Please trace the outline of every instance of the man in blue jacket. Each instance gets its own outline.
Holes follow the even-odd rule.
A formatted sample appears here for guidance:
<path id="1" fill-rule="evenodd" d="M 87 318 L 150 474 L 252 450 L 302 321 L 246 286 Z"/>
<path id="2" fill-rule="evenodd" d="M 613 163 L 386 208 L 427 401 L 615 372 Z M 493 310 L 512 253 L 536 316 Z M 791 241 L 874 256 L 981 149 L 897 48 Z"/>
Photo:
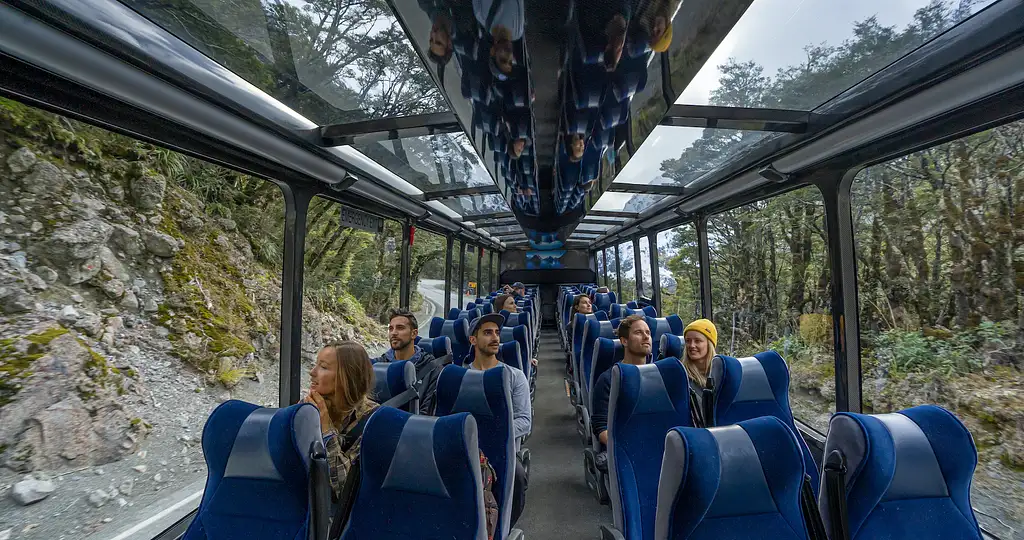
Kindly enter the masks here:
<path id="1" fill-rule="evenodd" d="M 385 363 L 404 360 L 412 361 L 416 369 L 416 386 L 419 390 L 419 414 L 432 415 L 434 410 L 436 398 L 436 385 L 438 377 L 447 357 L 440 359 L 435 359 L 430 352 L 424 350 L 414 343 L 418 333 L 418 323 L 414 314 L 404 309 L 393 309 L 389 314 L 389 334 L 390 348 L 381 356 L 372 362 L 377 363 Z"/>

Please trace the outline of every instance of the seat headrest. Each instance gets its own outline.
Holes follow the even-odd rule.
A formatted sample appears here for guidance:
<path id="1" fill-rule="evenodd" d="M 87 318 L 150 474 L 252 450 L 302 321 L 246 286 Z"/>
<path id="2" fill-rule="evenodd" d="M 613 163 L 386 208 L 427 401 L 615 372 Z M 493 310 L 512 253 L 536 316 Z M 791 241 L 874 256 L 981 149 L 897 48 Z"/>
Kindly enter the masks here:
<path id="1" fill-rule="evenodd" d="M 970 485 L 977 463 L 977 451 L 970 432 L 952 413 L 935 405 L 922 405 L 896 413 L 873 415 L 839 412 L 831 418 L 825 450 L 825 456 L 837 449 L 842 451 L 846 459 L 849 527 L 851 538 L 855 538 L 871 513 L 878 507 L 890 502 L 923 499 L 934 500 L 938 512 L 940 500 L 951 501 L 952 505 L 944 513 L 942 525 L 952 538 L 980 538 L 980 531 L 970 503 Z M 827 524 L 829 518 L 827 508 L 822 512 Z M 825 490 L 822 490 L 822 501 L 827 502 Z"/>
<path id="2" fill-rule="evenodd" d="M 804 461 L 794 433 L 776 417 L 760 417 L 733 425 L 708 429 L 680 427 L 670 429 L 665 438 L 665 450 L 661 468 L 655 525 L 655 538 L 745 538 L 756 527 L 762 537 L 801 540 L 808 538 L 800 503 L 800 490 L 804 475 Z"/>
<path id="3" fill-rule="evenodd" d="M 453 343 L 468 344 L 469 321 L 465 318 L 450 320 L 441 319 L 435 316 L 431 321 L 430 333 L 432 337 L 445 336 L 450 338 Z"/>
<path id="4" fill-rule="evenodd" d="M 523 371 L 523 357 L 521 345 L 518 340 L 513 340 L 504 342 L 499 346 L 499 350 L 497 354 L 499 361 Z"/>
<path id="5" fill-rule="evenodd" d="M 451 339 L 446 336 L 438 336 L 431 338 L 417 338 L 416 344 L 426 351 L 430 352 L 433 357 L 438 358 L 452 354 L 452 348 Z"/>
<path id="6" fill-rule="evenodd" d="M 373 367 L 375 379 L 375 397 L 377 402 L 381 403 L 403 392 L 414 385 L 416 381 L 416 371 L 415 366 L 411 361 L 404 360 L 395 362 L 375 363 Z"/>
<path id="7" fill-rule="evenodd" d="M 684 342 L 682 337 L 674 334 L 662 334 L 660 341 L 659 348 L 660 359 L 667 358 L 673 358 L 682 359 L 684 348 Z"/>
<path id="8" fill-rule="evenodd" d="M 479 460 L 478 430 L 476 420 L 468 413 L 437 417 L 414 415 L 387 406 L 373 414 L 365 427 L 360 450 L 361 479 L 351 515 L 341 538 L 400 537 L 450 537 L 487 538 Z M 400 512 L 409 519 L 393 519 Z"/>
<path id="9" fill-rule="evenodd" d="M 712 360 L 711 374 L 716 380 L 716 420 L 719 425 L 731 423 L 751 417 L 746 411 L 751 407 L 775 407 L 779 411 L 772 411 L 771 415 L 793 417 L 789 404 L 789 373 L 785 361 L 775 351 L 767 351 L 751 357 L 739 358 L 719 356 Z"/>

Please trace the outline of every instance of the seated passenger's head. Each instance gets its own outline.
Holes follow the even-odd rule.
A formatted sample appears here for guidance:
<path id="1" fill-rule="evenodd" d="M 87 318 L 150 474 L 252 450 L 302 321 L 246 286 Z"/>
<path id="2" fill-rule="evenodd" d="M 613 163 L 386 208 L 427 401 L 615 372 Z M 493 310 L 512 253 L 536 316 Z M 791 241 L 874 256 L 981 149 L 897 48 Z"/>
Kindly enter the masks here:
<path id="1" fill-rule="evenodd" d="M 517 306 L 514 295 L 509 294 L 504 294 L 495 298 L 493 305 L 496 312 L 503 310 L 505 310 L 511 313 L 517 313 Z"/>
<path id="2" fill-rule="evenodd" d="M 573 306 L 574 312 L 585 314 L 589 314 L 593 313 L 593 306 L 591 301 L 588 295 L 584 294 L 581 294 L 576 296 Z"/>
<path id="3" fill-rule="evenodd" d="M 439 65 L 446 65 L 451 57 L 453 49 L 452 41 L 451 37 L 452 33 L 451 21 L 447 16 L 439 15 L 434 19 L 429 36 L 429 44 L 428 49 L 430 59 Z"/>
<path id="4" fill-rule="evenodd" d="M 574 133 L 567 136 L 566 146 L 570 161 L 575 163 L 581 161 L 585 148 L 585 141 L 582 135 L 578 133 Z"/>
<path id="5" fill-rule="evenodd" d="M 360 344 L 350 341 L 332 343 L 322 348 L 317 355 L 315 364 L 310 373 L 310 391 L 319 393 L 327 402 L 331 418 L 336 422 L 341 421 L 359 404 L 369 397 L 369 393 L 374 387 L 374 376 L 370 359 L 366 351 Z"/>
<path id="6" fill-rule="evenodd" d="M 645 358 L 652 353 L 652 341 L 650 329 L 646 321 L 645 317 L 638 315 L 631 315 L 622 319 L 617 329 L 617 335 L 625 350 L 625 355 L 627 360 L 631 357 L 634 359 L 641 358 Z"/>
<path id="7" fill-rule="evenodd" d="M 717 330 L 714 324 L 708 319 L 698 319 L 689 324 L 684 330 L 684 342 L 683 363 L 690 378 L 702 386 L 706 383 L 707 376 L 710 365 L 710 361 L 716 353 L 717 337 Z"/>
<path id="8" fill-rule="evenodd" d="M 521 282 L 515 282 L 513 285 L 513 290 L 514 294 L 521 295 L 519 296 L 525 295 L 525 285 Z"/>
<path id="9" fill-rule="evenodd" d="M 672 29 L 671 22 L 667 14 L 658 14 L 652 19 L 649 30 L 650 40 L 649 44 L 652 50 L 657 53 L 661 53 L 667 51 L 672 41 Z"/>
<path id="10" fill-rule="evenodd" d="M 511 31 L 506 27 L 499 25 L 495 25 L 492 32 L 493 43 L 491 47 L 491 54 L 494 65 L 499 72 L 507 76 L 512 73 L 514 62 L 514 52 L 511 37 Z"/>
<path id="11" fill-rule="evenodd" d="M 389 340 L 391 348 L 395 350 L 402 350 L 414 343 L 415 339 L 418 335 L 418 323 L 415 315 L 408 310 L 399 308 L 390 311 L 388 328 Z"/>
<path id="12" fill-rule="evenodd" d="M 627 24 L 624 18 L 621 14 L 616 14 L 609 22 L 606 27 L 606 32 L 607 44 L 604 51 L 604 65 L 607 71 L 615 71 L 620 60 L 624 47 Z"/>
<path id="13" fill-rule="evenodd" d="M 510 157 L 514 159 L 518 159 L 522 154 L 525 147 L 527 143 L 526 139 L 521 137 L 514 140 L 509 143 L 508 153 Z"/>
<path id="14" fill-rule="evenodd" d="M 484 357 L 491 357 L 496 355 L 500 346 L 500 342 L 501 328 L 503 324 L 503 318 L 500 314 L 492 313 L 476 318 L 470 329 L 469 341 L 475 350 L 474 356 L 478 359 Z"/>

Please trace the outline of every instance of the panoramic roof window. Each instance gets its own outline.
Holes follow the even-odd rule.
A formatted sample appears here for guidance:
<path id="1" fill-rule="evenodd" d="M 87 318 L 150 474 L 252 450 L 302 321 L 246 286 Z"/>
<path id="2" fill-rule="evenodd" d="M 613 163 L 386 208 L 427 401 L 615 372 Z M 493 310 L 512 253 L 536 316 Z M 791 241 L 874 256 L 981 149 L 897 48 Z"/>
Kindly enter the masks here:
<path id="1" fill-rule="evenodd" d="M 356 149 L 425 192 L 435 192 L 444 190 L 482 188 L 494 188 L 495 184 L 464 133 L 452 133 L 367 143 L 354 145 Z"/>
<path id="2" fill-rule="evenodd" d="M 492 194 L 490 195 L 462 195 L 455 197 L 441 199 L 440 202 L 449 208 L 463 216 L 470 216 L 480 214 L 486 214 L 498 212 L 507 212 L 511 210 L 504 198 L 499 195 Z"/>
<path id="3" fill-rule="evenodd" d="M 758 0 L 753 3 L 675 102 L 681 104 L 710 105 L 810 110 L 815 108 L 991 4 L 993 0 L 968 1 L 950 0 L 860 0 L 856 2 L 837 2 L 830 0 Z"/>
<path id="4" fill-rule="evenodd" d="M 262 90 L 320 125 L 335 124 L 448 110 L 443 99 L 386 3 L 349 0 L 290 0 L 284 1 L 254 0 L 193 0 L 159 3 L 136 0 L 121 0 L 124 4 L 136 10 Z"/>

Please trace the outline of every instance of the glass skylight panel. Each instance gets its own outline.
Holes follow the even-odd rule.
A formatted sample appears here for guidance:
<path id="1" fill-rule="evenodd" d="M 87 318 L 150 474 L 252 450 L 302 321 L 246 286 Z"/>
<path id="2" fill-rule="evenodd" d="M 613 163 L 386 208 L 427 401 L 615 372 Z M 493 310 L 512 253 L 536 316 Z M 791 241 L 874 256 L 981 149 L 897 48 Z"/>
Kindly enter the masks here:
<path id="1" fill-rule="evenodd" d="M 141 0 L 121 0 L 127 5 L 229 69 L 247 81 L 320 125 L 335 124 L 448 110 L 445 102 L 386 2 L 279 0 L 184 0 L 172 2 L 152 2 Z"/>
<path id="2" fill-rule="evenodd" d="M 606 211 L 641 212 L 665 198 L 665 195 L 624 193 L 613 192 L 604 192 L 600 198 L 589 210 Z"/>
<path id="3" fill-rule="evenodd" d="M 494 187 L 495 183 L 481 162 L 475 150 L 464 133 L 451 133 L 359 144 L 354 147 L 426 193 L 448 190 Z"/>
<path id="4" fill-rule="evenodd" d="M 486 195 L 462 195 L 455 197 L 441 199 L 438 201 L 447 207 L 463 216 L 469 216 L 499 212 L 507 212 L 511 211 L 506 201 L 502 196 L 495 194 L 490 194 Z"/>
<path id="5" fill-rule="evenodd" d="M 863 0 L 843 2 L 832 0 L 755 0 L 675 102 L 682 104 L 811 110 L 895 61 L 991 4 L 994 0 L 967 1 L 957 0 Z"/>
<path id="6" fill-rule="evenodd" d="M 684 186 L 708 172 L 726 166 L 732 158 L 769 137 L 778 135 L 773 132 L 666 126 L 658 126 L 651 133 L 617 176 L 614 182 L 649 185 L 677 185 Z"/>

